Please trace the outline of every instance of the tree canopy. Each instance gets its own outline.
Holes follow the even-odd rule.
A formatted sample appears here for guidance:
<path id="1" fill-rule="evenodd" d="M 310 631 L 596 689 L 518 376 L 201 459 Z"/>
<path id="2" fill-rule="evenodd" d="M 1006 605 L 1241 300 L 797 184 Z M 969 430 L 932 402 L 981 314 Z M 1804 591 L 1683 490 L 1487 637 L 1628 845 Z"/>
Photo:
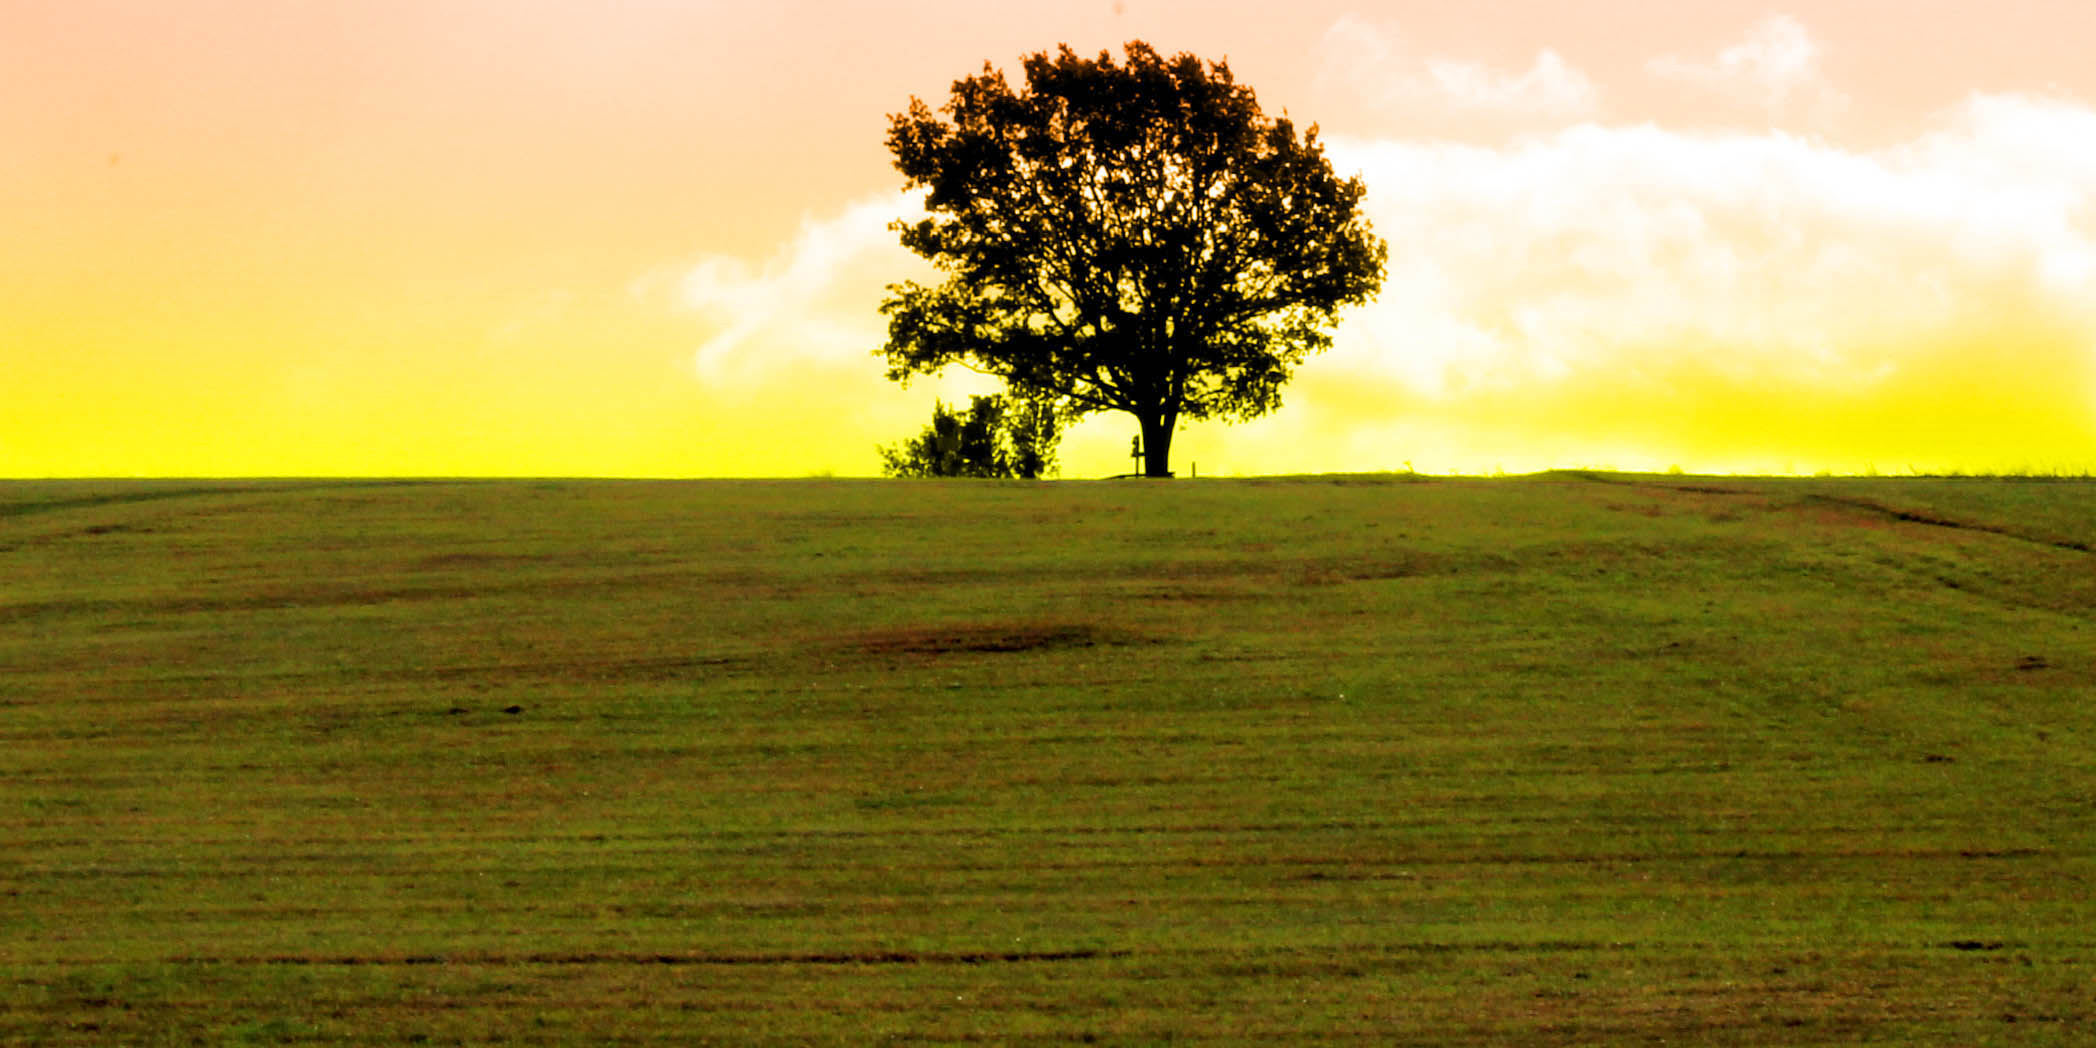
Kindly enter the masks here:
<path id="1" fill-rule="evenodd" d="M 1299 136 L 1290 119 L 1263 116 L 1252 89 L 1235 81 L 1226 63 L 1183 53 L 1168 59 L 1138 40 L 1124 45 L 1125 60 L 1081 58 L 1067 46 L 1023 58 L 1025 84 L 1017 90 L 992 66 L 953 85 L 951 98 L 938 112 L 914 97 L 907 112 L 892 115 L 887 144 L 909 189 L 926 189 L 924 220 L 894 223 L 905 245 L 947 276 L 940 285 L 895 284 L 882 308 L 889 322 L 888 377 L 900 382 L 956 364 L 999 377 L 1020 398 L 1050 403 L 1066 422 L 1100 410 L 1128 412 L 1141 426 L 1147 475 L 1168 475 L 1170 439 L 1183 420 L 1256 418 L 1280 405 L 1280 388 L 1300 361 L 1328 346 L 1339 308 L 1371 299 L 1382 281 L 1386 249 L 1360 212 L 1363 182 L 1336 177 L 1312 127 Z"/>

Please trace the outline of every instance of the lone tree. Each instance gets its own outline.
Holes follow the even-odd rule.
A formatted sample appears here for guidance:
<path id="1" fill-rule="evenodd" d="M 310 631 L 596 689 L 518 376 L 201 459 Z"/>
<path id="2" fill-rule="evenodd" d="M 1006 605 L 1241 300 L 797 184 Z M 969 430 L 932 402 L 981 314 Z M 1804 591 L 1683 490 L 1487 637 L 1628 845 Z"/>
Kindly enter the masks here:
<path id="1" fill-rule="evenodd" d="M 1050 403 L 1066 422 L 1099 411 L 1126 411 L 1139 421 L 1147 476 L 1167 476 L 1171 438 L 1182 420 L 1253 418 L 1275 409 L 1292 367 L 1329 346 L 1338 308 L 1372 299 L 1382 280 L 1386 249 L 1359 211 L 1364 184 L 1335 176 L 1312 127 L 1299 137 L 1289 119 L 1264 117 L 1250 88 L 1236 83 L 1227 65 L 1184 54 L 1168 59 L 1138 40 L 1124 45 L 1125 61 L 1080 58 L 1068 46 L 1024 57 L 1025 86 L 1017 91 L 993 67 L 953 85 L 951 100 L 937 112 L 913 97 L 908 112 L 892 115 L 887 144 L 909 189 L 925 188 L 928 219 L 894 223 L 903 244 L 948 275 L 941 285 L 893 284 L 881 309 L 888 318 L 887 377 L 900 382 L 956 364 L 1001 378 L 1020 399 Z"/>

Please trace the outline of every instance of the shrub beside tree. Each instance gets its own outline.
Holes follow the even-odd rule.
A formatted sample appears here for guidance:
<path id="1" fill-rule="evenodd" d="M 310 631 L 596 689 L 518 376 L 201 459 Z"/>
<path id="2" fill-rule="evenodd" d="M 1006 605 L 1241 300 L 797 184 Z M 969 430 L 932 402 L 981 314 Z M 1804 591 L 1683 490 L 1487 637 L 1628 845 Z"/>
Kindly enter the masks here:
<path id="1" fill-rule="evenodd" d="M 936 401 L 931 422 L 918 436 L 897 445 L 880 447 L 884 474 L 891 477 L 967 477 L 1001 479 L 1036 479 L 1053 473 L 1060 432 L 1054 405 L 1043 401 L 979 395 L 972 397 L 965 414 Z"/>

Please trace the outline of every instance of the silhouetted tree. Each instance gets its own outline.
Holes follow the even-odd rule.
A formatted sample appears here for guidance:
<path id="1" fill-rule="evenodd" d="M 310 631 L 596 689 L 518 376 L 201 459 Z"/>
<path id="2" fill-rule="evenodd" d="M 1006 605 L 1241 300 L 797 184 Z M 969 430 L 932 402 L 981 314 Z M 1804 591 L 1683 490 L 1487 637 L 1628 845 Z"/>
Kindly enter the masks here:
<path id="1" fill-rule="evenodd" d="M 1336 177 L 1311 126 L 1300 138 L 1288 118 L 1265 118 L 1251 89 L 1235 82 L 1227 65 L 1183 54 L 1167 59 L 1139 40 L 1125 45 L 1125 61 L 1080 59 L 1068 46 L 1024 57 L 1025 86 L 1015 91 L 993 67 L 953 85 L 951 100 L 937 112 L 913 97 L 908 112 L 892 115 L 887 144 L 908 188 L 926 188 L 926 220 L 895 223 L 903 244 L 948 274 L 941 285 L 892 284 L 882 308 L 889 320 L 888 377 L 900 381 L 957 364 L 999 377 L 1023 400 L 1055 402 L 1067 422 L 1100 410 L 1128 411 L 1140 424 L 1147 476 L 1168 475 L 1170 441 L 1181 420 L 1248 419 L 1275 409 L 1292 367 L 1328 345 L 1339 307 L 1371 299 L 1382 281 L 1386 249 L 1358 209 L 1364 185 Z"/>
<path id="2" fill-rule="evenodd" d="M 885 475 L 896 477 L 965 477 L 1035 479 L 1053 471 L 1059 432 L 1053 405 L 1037 401 L 1014 401 L 1002 396 L 973 396 L 965 416 L 936 401 L 931 422 L 920 435 L 897 446 L 879 448 Z"/>

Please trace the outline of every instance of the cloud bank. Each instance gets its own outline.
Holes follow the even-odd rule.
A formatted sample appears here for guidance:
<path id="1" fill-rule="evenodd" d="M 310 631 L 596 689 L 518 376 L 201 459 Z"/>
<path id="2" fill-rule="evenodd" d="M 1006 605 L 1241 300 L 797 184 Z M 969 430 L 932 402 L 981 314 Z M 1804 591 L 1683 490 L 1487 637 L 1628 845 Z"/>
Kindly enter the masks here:
<path id="1" fill-rule="evenodd" d="M 1586 433 L 1592 446 L 1649 466 L 1656 457 L 1693 455 L 1710 468 L 1782 469 L 1787 462 L 1854 469 L 1854 459 L 1907 453 L 1919 464 L 1982 460 L 2009 467 L 2091 457 L 2092 348 L 2096 348 L 2096 145 L 2096 114 L 2081 106 L 2039 99 L 1979 96 L 1946 117 L 1938 130 L 1888 150 L 1853 151 L 1780 133 L 1695 134 L 1647 126 L 1581 126 L 1497 149 L 1429 142 L 1334 138 L 1334 163 L 1367 179 L 1369 214 L 1392 248 L 1383 297 L 1348 320 L 1333 355 L 1311 366 L 1350 383 L 1345 415 L 1361 415 L 1360 384 L 1371 383 L 1408 408 L 1490 429 L 1486 404 L 1550 417 L 1556 433 Z M 1755 423 L 1723 405 L 1752 403 L 1758 411 L 1808 417 L 1816 445 L 1787 438 L 1800 418 Z M 1499 420 L 1507 431 L 1537 432 L 1525 417 Z M 1901 417 L 1900 441 L 1883 440 L 1887 417 Z M 1697 419 L 1669 407 L 1705 403 Z M 1995 391 L 1961 403 L 1957 389 Z M 1553 440 L 1554 455 L 1578 453 Z M 1296 402 L 1315 412 L 1315 393 Z"/>

